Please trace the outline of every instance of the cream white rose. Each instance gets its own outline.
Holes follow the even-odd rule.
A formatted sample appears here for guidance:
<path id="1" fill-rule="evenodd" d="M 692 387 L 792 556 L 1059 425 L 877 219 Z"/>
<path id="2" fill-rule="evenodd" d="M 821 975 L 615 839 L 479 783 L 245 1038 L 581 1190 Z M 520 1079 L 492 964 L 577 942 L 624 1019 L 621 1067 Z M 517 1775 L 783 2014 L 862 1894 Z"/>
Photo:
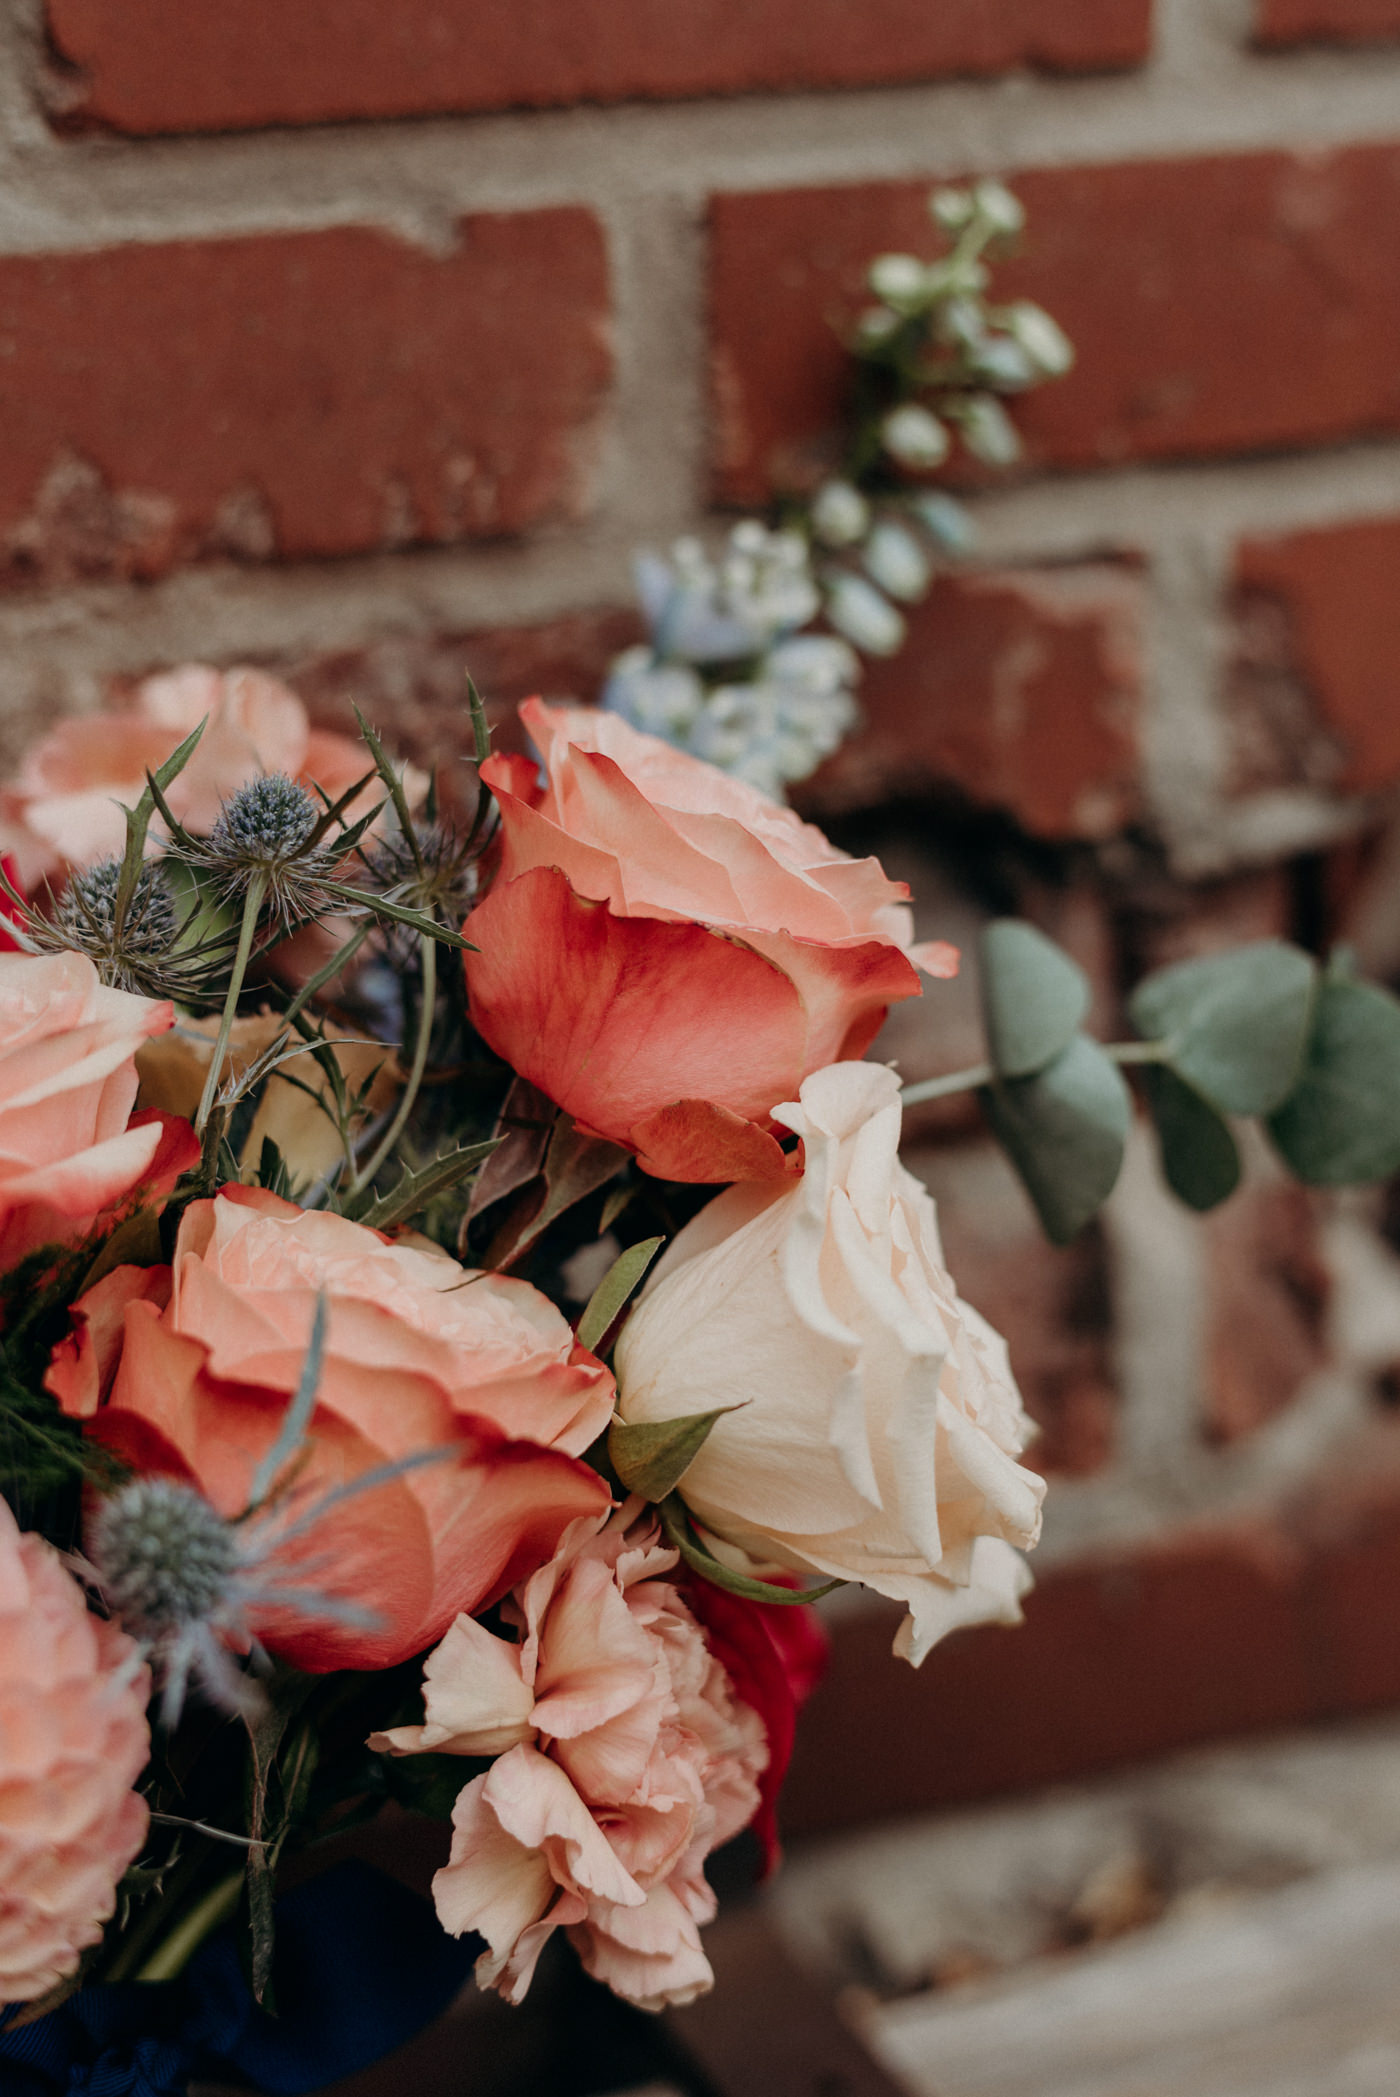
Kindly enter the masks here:
<path id="1" fill-rule="evenodd" d="M 856 1580 L 909 1606 L 894 1650 L 917 1665 L 946 1631 L 977 1621 L 1016 1621 L 1029 1576 L 1017 1550 L 1037 1541 L 1044 1482 L 1016 1461 L 1031 1431 L 999 1336 L 958 1294 L 943 1262 L 933 1202 L 898 1159 L 901 1116 L 898 1080 L 886 1067 L 849 1061 L 815 1072 L 772 1117 L 804 1139 L 804 1177 L 786 1190 L 755 1182 L 732 1187 L 705 1207 L 669 1246 L 624 1328 L 616 1356 L 620 1413 L 629 1422 L 656 1421 L 738 1406 L 716 1424 L 679 1488 L 699 1523 L 752 1556 L 796 1570 Z"/>

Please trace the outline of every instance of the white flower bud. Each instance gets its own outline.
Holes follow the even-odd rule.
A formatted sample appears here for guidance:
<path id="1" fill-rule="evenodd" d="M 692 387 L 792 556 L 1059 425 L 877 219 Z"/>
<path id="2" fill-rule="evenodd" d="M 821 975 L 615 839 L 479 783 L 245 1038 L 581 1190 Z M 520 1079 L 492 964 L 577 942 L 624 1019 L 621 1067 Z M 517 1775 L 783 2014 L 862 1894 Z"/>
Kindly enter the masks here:
<path id="1" fill-rule="evenodd" d="M 870 509 L 865 497 L 848 481 L 832 480 L 820 489 L 811 507 L 811 522 L 814 533 L 827 546 L 840 547 L 854 543 L 864 536 L 870 521 Z"/>
<path id="2" fill-rule="evenodd" d="M 1037 369 L 1029 352 L 1018 340 L 1007 335 L 988 338 L 976 346 L 974 354 L 978 377 L 983 383 L 1004 391 L 1019 391 L 1034 384 L 1037 376 Z"/>
<path id="3" fill-rule="evenodd" d="M 988 179 L 977 183 L 974 192 L 975 206 L 978 214 L 993 231 L 1005 235 L 1014 235 L 1024 227 L 1025 211 L 1019 200 L 1000 182 Z"/>
<path id="4" fill-rule="evenodd" d="M 965 506 L 949 495 L 939 492 L 931 492 L 914 497 L 911 508 L 939 547 L 950 554 L 959 555 L 968 551 L 975 542 L 975 528 Z"/>
<path id="5" fill-rule="evenodd" d="M 1039 306 L 1029 301 L 1019 301 L 1008 308 L 1003 316 L 1003 324 L 1027 354 L 1038 371 L 1048 377 L 1061 376 L 1071 369 L 1075 360 L 1074 346 L 1055 320 Z"/>
<path id="6" fill-rule="evenodd" d="M 959 292 L 945 301 L 938 318 L 939 331 L 950 340 L 968 347 L 981 343 L 986 335 L 986 318 L 980 302 L 974 297 Z"/>
<path id="7" fill-rule="evenodd" d="M 1013 463 L 1022 455 L 1019 436 L 1006 411 L 995 397 L 989 394 L 972 395 L 962 406 L 959 415 L 964 441 L 975 457 L 989 465 L 1003 467 Z"/>
<path id="8" fill-rule="evenodd" d="M 864 310 L 856 323 L 856 333 L 858 345 L 867 349 L 877 347 L 890 339 L 900 325 L 900 316 L 886 306 L 874 306 Z"/>
<path id="9" fill-rule="evenodd" d="M 887 451 L 900 464 L 915 470 L 929 470 L 942 463 L 949 450 L 948 434 L 942 423 L 927 409 L 916 403 L 908 403 L 890 411 L 881 425 L 882 440 Z"/>
<path id="10" fill-rule="evenodd" d="M 924 596 L 931 578 L 931 565 L 923 549 L 907 529 L 898 523 L 881 522 L 871 534 L 862 557 L 868 572 L 887 594 L 905 602 L 915 602 Z"/>
<path id="11" fill-rule="evenodd" d="M 928 201 L 928 209 L 935 223 L 949 233 L 956 234 L 968 226 L 976 208 L 971 193 L 965 189 L 941 188 L 932 192 Z"/>
<path id="12" fill-rule="evenodd" d="M 869 267 L 868 282 L 874 294 L 898 313 L 912 313 L 918 311 L 928 302 L 928 267 L 915 257 L 906 254 L 890 253 L 877 257 Z"/>
<path id="13" fill-rule="evenodd" d="M 881 656 L 894 655 L 903 644 L 906 628 L 903 617 L 878 590 L 859 576 L 841 572 L 830 580 L 826 609 L 829 621 L 858 648 L 868 654 Z"/>

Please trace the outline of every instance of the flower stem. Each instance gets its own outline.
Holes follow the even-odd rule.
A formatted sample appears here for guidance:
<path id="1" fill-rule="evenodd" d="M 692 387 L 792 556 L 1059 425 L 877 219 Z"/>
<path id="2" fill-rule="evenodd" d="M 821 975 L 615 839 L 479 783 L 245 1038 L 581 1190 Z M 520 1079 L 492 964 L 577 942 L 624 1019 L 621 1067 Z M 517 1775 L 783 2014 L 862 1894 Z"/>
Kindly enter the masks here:
<path id="1" fill-rule="evenodd" d="M 245 1873 L 240 1869 L 214 1886 L 145 1962 L 134 1977 L 139 1982 L 167 1981 L 177 1977 L 200 1944 L 236 1911 Z"/>
<path id="2" fill-rule="evenodd" d="M 942 1076 L 915 1083 L 902 1089 L 902 1104 L 906 1108 L 979 1088 L 992 1082 L 996 1076 L 995 1066 L 988 1061 Z M 1120 1065 L 1147 1065 L 1163 1063 L 1169 1060 L 1172 1045 L 1165 1040 L 1099 1044 L 1107 1058 Z"/>
<path id="3" fill-rule="evenodd" d="M 197 1136 L 203 1134 L 217 1095 L 239 998 L 241 993 L 264 896 L 266 883 L 263 873 L 254 873 L 248 884 L 239 936 L 218 1034 L 194 1124 Z"/>
<path id="4" fill-rule="evenodd" d="M 427 1062 L 436 1004 L 437 941 L 425 933 L 420 940 L 421 976 L 420 1003 L 413 1058 L 405 1088 L 394 1116 L 370 1158 L 358 1171 L 349 1190 L 353 1196 L 372 1182 L 375 1174 L 392 1152 L 408 1120 L 420 1089 Z"/>

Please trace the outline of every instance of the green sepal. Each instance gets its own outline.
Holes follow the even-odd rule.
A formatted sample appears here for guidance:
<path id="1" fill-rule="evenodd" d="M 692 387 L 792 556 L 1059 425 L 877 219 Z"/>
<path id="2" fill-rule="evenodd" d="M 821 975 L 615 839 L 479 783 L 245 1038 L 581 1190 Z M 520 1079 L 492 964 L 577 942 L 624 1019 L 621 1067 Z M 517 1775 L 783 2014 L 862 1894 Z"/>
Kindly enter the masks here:
<path id="1" fill-rule="evenodd" d="M 1297 1082 L 1309 1030 L 1317 982 L 1316 962 L 1299 948 L 1281 940 L 1266 940 L 1224 953 L 1175 964 L 1146 978 L 1134 992 L 1128 1008 L 1136 1029 L 1147 1039 L 1164 1043 L 1171 1068 L 1222 1114 L 1266 1115 L 1279 1106 Z"/>
<path id="2" fill-rule="evenodd" d="M 1048 1236 L 1056 1244 L 1066 1244 L 1089 1222 L 1112 1190 L 1120 1171 L 1131 1114 L 1131 1098 L 1117 1067 L 1096 1042 L 1081 1034 L 1044 1070 L 1031 1077 L 994 1083 L 979 1093 L 988 1121 L 1023 1181 Z"/>
<path id="3" fill-rule="evenodd" d="M 998 919 L 986 927 L 981 940 L 981 999 L 992 1064 L 1003 1079 L 1028 1077 L 1045 1068 L 1069 1046 L 1090 1008 L 1090 986 L 1084 972 L 1056 945 L 1031 924 L 1017 919 Z"/>
<path id="4" fill-rule="evenodd" d="M 576 1336 L 580 1345 L 595 1353 L 642 1279 L 664 1240 L 662 1236 L 655 1236 L 625 1249 L 612 1264 L 592 1295 L 579 1321 Z"/>
<path id="5" fill-rule="evenodd" d="M 623 1487 L 659 1504 L 675 1488 L 703 1446 L 718 1419 L 739 1407 L 729 1406 L 699 1414 L 682 1416 L 663 1421 L 629 1423 L 615 1416 L 607 1435 L 608 1458 Z"/>
<path id="6" fill-rule="evenodd" d="M 1167 1065 L 1146 1065 L 1141 1073 L 1159 1141 L 1163 1173 L 1173 1192 L 1190 1207 L 1204 1213 L 1233 1194 L 1241 1175 L 1240 1157 L 1232 1131 L 1215 1109 Z"/>
<path id="7" fill-rule="evenodd" d="M 687 1510 L 679 1499 L 671 1497 L 661 1503 L 658 1509 L 665 1533 L 687 1566 L 710 1583 L 745 1599 L 787 1605 L 811 1603 L 847 1585 L 843 1579 L 832 1579 L 814 1588 L 795 1590 L 737 1573 L 717 1559 L 700 1542 L 691 1526 Z"/>

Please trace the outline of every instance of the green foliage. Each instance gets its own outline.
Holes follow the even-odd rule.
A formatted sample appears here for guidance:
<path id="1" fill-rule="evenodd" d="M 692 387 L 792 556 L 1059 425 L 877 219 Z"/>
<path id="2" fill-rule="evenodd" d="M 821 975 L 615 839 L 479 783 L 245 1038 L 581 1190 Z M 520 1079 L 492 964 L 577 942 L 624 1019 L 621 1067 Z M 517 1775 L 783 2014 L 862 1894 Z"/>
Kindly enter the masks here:
<path id="1" fill-rule="evenodd" d="M 834 1579 L 815 1587 L 796 1590 L 740 1574 L 719 1560 L 701 1543 L 692 1526 L 687 1512 L 677 1496 L 673 1495 L 662 1501 L 658 1509 L 667 1538 L 690 1569 L 713 1584 L 743 1598 L 762 1602 L 789 1605 L 812 1602 L 844 1586 L 844 1580 Z"/>
<path id="2" fill-rule="evenodd" d="M 630 1423 L 616 1417 L 608 1432 L 607 1451 L 613 1469 L 624 1488 L 658 1504 L 678 1485 L 719 1419 L 737 1408 L 732 1406 L 663 1421 Z"/>
<path id="3" fill-rule="evenodd" d="M 1076 963 L 1034 926 L 1017 919 L 1000 919 L 987 926 L 981 941 L 981 996 L 991 1059 L 1001 1078 L 1026 1078 L 1045 1068 L 1069 1046 L 1087 1014 L 1090 1000 L 1089 982 Z"/>
<path id="4" fill-rule="evenodd" d="M 1241 1171 L 1239 1152 L 1229 1125 L 1206 1100 L 1167 1065 L 1145 1066 L 1144 1085 L 1159 1140 L 1163 1173 L 1174 1193 L 1189 1206 L 1203 1212 L 1215 1207 L 1236 1189 Z"/>
<path id="5" fill-rule="evenodd" d="M 622 1252 L 594 1291 L 578 1324 L 577 1337 L 580 1345 L 595 1353 L 642 1279 L 663 1242 L 659 1236 L 639 1242 Z"/>
<path id="6" fill-rule="evenodd" d="M 1284 941 L 1268 940 L 1227 952 L 1177 964 L 1149 976 L 1135 991 L 1128 1007 L 1135 1026 L 1145 1038 L 1165 1043 L 1166 1059 L 1179 1077 L 1224 1114 L 1265 1115 L 1285 1100 L 1299 1072 L 1314 1000 L 1317 971 L 1311 957 Z"/>
<path id="7" fill-rule="evenodd" d="M 1053 1062 L 1032 1077 L 994 1081 L 979 1094 L 990 1125 L 1022 1178 L 1048 1236 L 1057 1244 L 1067 1243 L 1091 1219 L 1114 1186 L 1120 1169 L 1131 1115 L 1130 1093 L 1115 1063 L 1097 1043 L 1078 1033 Z"/>
<path id="8" fill-rule="evenodd" d="M 1324 978 L 1317 996 L 1300 1081 L 1267 1121 L 1268 1130 L 1281 1156 L 1298 1178 L 1312 1184 L 1336 1186 L 1383 1179 L 1400 1169 L 1400 1003 L 1389 993 L 1333 970 Z"/>

